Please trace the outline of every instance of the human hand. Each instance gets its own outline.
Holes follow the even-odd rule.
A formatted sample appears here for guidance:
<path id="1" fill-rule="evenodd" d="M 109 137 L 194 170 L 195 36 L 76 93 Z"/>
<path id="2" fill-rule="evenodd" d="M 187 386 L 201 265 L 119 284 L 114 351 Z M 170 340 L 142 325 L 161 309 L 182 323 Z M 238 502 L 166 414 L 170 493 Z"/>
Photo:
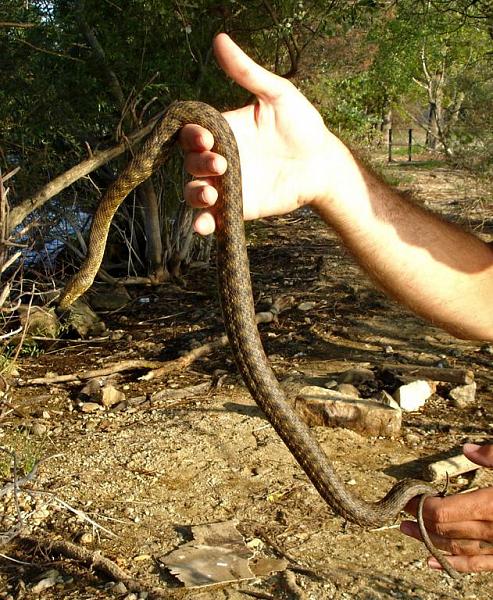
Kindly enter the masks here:
<path id="1" fill-rule="evenodd" d="M 319 113 L 289 81 L 269 72 L 255 63 L 225 34 L 219 34 L 214 41 L 215 55 L 224 72 L 243 87 L 257 96 L 257 103 L 224 114 L 234 132 L 239 149 L 242 173 L 244 215 L 246 219 L 251 219 L 290 212 L 300 206 L 314 202 L 319 198 L 330 198 L 341 170 L 341 165 L 350 158 L 350 153 L 340 141 L 327 130 Z M 185 168 L 196 178 L 185 186 L 185 198 L 192 206 L 202 209 L 195 222 L 195 230 L 204 235 L 214 231 L 214 206 L 218 196 L 213 180 L 227 169 L 226 159 L 212 151 L 214 141 L 211 133 L 196 125 L 186 125 L 180 133 L 180 143 L 185 153 Z M 338 175 L 330 181 L 328 175 L 329 170 Z"/>
<path id="2" fill-rule="evenodd" d="M 461 572 L 470 572 L 493 571 L 493 486 L 465 494 L 428 498 L 425 502 L 423 512 L 424 521 L 432 543 L 438 548 L 451 554 L 447 558 L 452 567 Z M 493 445 L 478 446 L 474 444 L 467 444 L 463 447 L 465 456 L 477 464 L 487 467 L 493 468 Z M 401 532 L 416 539 L 422 540 L 417 523 L 408 520 L 401 523 Z M 416 516 L 419 499 L 413 499 L 405 509 Z M 430 557 L 427 564 L 433 569 L 442 569 L 435 557 Z"/>

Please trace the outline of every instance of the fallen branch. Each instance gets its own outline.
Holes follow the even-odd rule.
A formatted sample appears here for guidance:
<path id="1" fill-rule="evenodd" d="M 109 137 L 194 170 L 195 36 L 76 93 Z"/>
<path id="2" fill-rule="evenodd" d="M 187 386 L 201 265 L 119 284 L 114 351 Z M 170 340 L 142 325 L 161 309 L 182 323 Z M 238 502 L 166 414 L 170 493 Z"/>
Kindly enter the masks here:
<path id="1" fill-rule="evenodd" d="M 150 120 L 146 126 L 128 135 L 124 141 L 113 147 L 95 154 L 53 179 L 31 197 L 24 200 L 19 204 L 11 209 L 8 219 L 8 230 L 12 231 L 32 212 L 44 205 L 47 201 L 78 180 L 125 152 L 130 147 L 144 138 L 153 128 L 163 113 L 159 113 Z"/>
<path id="2" fill-rule="evenodd" d="M 143 359 L 133 359 L 111 364 L 103 368 L 90 370 L 79 373 L 75 373 L 41 378 L 37 378 L 27 381 L 25 385 L 47 385 L 55 383 L 61 383 L 74 382 L 106 376 L 125 371 L 141 369 L 154 369 L 164 364 L 159 361 L 150 361 Z"/>
<path id="3" fill-rule="evenodd" d="M 178 359 L 166 362 L 141 359 L 128 360 L 110 364 L 104 368 L 63 375 L 32 379 L 27 381 L 25 385 L 47 385 L 59 383 L 79 382 L 86 380 L 110 375 L 126 371 L 141 369 L 152 369 L 139 379 L 146 380 L 156 379 L 177 370 L 182 370 L 188 367 L 199 358 L 210 354 L 217 349 L 226 346 L 228 342 L 227 335 L 223 336 L 189 352 Z M 257 323 L 268 323 L 274 321 L 281 312 L 291 307 L 295 300 L 291 297 L 282 297 L 276 299 L 268 311 L 257 313 L 256 318 Z"/>
<path id="4" fill-rule="evenodd" d="M 17 542 L 26 545 L 33 546 L 36 550 L 40 550 L 46 554 L 54 553 L 77 561 L 90 568 L 98 571 L 113 581 L 122 582 L 129 591 L 138 593 L 143 592 L 148 592 L 148 598 L 162 599 L 160 598 L 171 598 L 170 594 L 167 590 L 160 588 L 154 588 L 150 589 L 142 583 L 135 579 L 113 561 L 103 556 L 100 551 L 91 551 L 73 543 L 63 540 L 54 540 L 50 541 L 37 538 L 33 536 L 22 536 L 17 539 Z"/>
<path id="5" fill-rule="evenodd" d="M 406 364 L 404 365 L 387 363 L 382 365 L 383 368 L 391 372 L 401 374 L 414 379 L 429 379 L 435 381 L 453 383 L 459 385 L 464 385 L 471 384 L 474 380 L 474 371 L 463 369 L 433 367 Z"/>
<path id="6" fill-rule="evenodd" d="M 146 381 L 162 377 L 176 370 L 184 370 L 197 360 L 205 356 L 209 355 L 216 350 L 227 346 L 229 342 L 225 334 L 216 339 L 190 351 L 176 360 L 170 361 L 164 365 L 144 375 L 140 379 Z M 294 301 L 294 297 L 280 297 L 274 301 L 270 308 L 264 312 L 260 312 L 256 314 L 256 323 L 269 323 L 277 319 L 279 314 L 293 305 Z"/>

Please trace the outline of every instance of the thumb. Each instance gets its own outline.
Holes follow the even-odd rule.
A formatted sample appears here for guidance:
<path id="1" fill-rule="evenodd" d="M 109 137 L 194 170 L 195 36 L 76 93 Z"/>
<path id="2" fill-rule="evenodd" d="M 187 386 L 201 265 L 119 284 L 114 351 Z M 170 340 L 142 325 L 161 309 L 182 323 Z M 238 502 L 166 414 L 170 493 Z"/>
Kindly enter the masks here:
<path id="1" fill-rule="evenodd" d="M 464 455 L 473 462 L 482 466 L 489 467 L 493 467 L 493 445 L 490 444 L 481 446 L 476 444 L 466 443 L 463 448 Z"/>
<path id="2" fill-rule="evenodd" d="M 287 85 L 291 85 L 287 80 L 272 73 L 256 63 L 225 33 L 219 33 L 214 40 L 214 50 L 216 58 L 220 66 L 228 76 L 241 86 L 253 94 L 265 101 L 275 101 L 286 89 Z"/>

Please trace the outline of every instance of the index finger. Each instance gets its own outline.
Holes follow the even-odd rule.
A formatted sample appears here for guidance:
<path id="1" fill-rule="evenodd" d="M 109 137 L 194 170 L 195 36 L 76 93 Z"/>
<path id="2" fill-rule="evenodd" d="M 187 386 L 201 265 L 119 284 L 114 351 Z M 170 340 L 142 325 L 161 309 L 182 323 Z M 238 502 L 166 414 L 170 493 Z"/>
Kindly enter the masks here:
<path id="1" fill-rule="evenodd" d="M 493 488 L 485 488 L 468 493 L 451 495 L 444 497 L 431 497 L 426 499 L 423 509 L 423 518 L 427 521 L 440 523 L 477 520 L 488 521 L 493 521 Z M 418 507 L 419 499 L 415 498 L 407 504 L 406 511 L 416 516 Z"/>
<path id="2" fill-rule="evenodd" d="M 178 141 L 185 152 L 199 152 L 211 150 L 214 144 L 214 139 L 212 133 L 200 126 L 195 124 L 187 124 L 179 131 Z"/>

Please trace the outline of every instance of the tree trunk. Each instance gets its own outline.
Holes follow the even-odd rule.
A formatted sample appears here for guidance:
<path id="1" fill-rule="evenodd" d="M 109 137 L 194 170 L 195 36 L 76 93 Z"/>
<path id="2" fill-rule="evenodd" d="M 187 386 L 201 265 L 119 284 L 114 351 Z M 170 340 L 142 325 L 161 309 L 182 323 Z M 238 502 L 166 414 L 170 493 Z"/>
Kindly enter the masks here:
<path id="1" fill-rule="evenodd" d="M 150 270 L 149 275 L 155 282 L 163 281 L 166 277 L 166 270 L 163 260 L 163 247 L 161 235 L 161 228 L 159 222 L 159 202 L 152 181 L 149 179 L 137 188 L 137 192 L 145 211 L 145 228 L 147 240 L 147 256 Z M 91 48 L 96 61 L 101 67 L 107 81 L 109 89 L 123 115 L 123 122 L 129 125 L 138 125 L 138 121 L 132 111 L 124 112 L 126 103 L 124 94 L 118 78 L 107 62 L 106 55 L 95 34 L 88 24 L 84 16 L 85 0 L 79 0 L 77 7 L 77 17 L 82 32 L 87 42 Z"/>

